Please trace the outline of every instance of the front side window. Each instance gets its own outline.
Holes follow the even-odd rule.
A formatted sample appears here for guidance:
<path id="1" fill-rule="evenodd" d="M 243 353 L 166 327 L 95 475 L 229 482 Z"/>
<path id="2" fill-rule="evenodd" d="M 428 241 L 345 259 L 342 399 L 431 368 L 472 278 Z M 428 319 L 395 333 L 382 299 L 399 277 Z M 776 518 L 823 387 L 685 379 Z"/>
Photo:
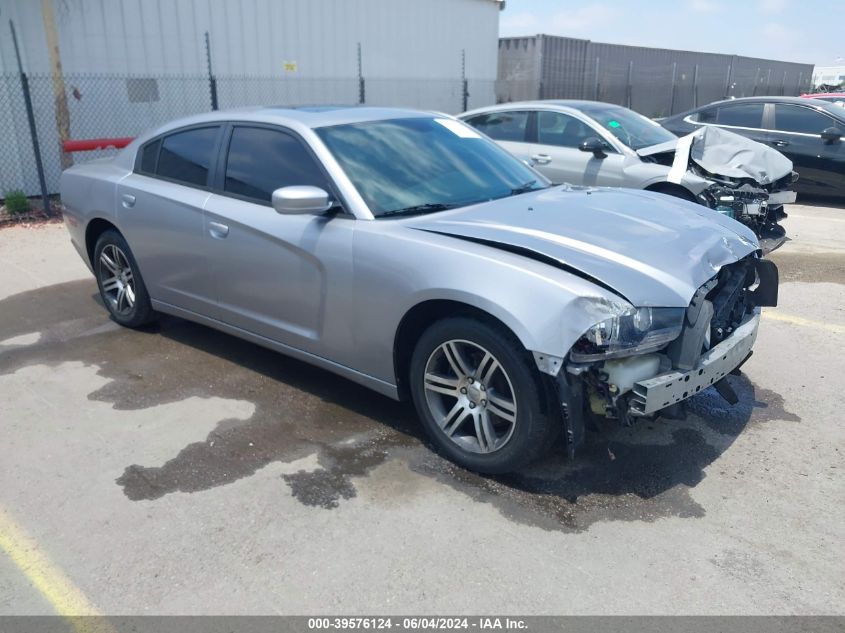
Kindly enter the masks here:
<path id="1" fill-rule="evenodd" d="M 330 192 L 326 178 L 316 161 L 298 138 L 284 132 L 267 128 L 239 126 L 233 129 L 228 151 L 224 187 L 227 192 L 269 203 L 274 190 L 286 186 L 307 185 L 320 187 Z"/>
<path id="2" fill-rule="evenodd" d="M 753 128 L 757 129 L 762 127 L 762 123 L 764 108 L 764 103 L 741 103 L 722 106 L 719 107 L 716 122 L 720 125 Z"/>
<path id="3" fill-rule="evenodd" d="M 468 123 L 491 138 L 500 141 L 525 142 L 529 116 L 528 111 L 506 111 L 480 115 L 467 120 Z"/>
<path id="4" fill-rule="evenodd" d="M 825 129 L 834 125 L 833 119 L 812 109 L 800 106 L 784 104 L 775 104 L 775 122 L 774 129 L 781 131 L 811 134 L 820 134 Z"/>
<path id="5" fill-rule="evenodd" d="M 592 119 L 601 127 L 607 130 L 623 143 L 634 150 L 640 149 L 663 143 L 677 140 L 676 136 L 652 120 L 624 107 L 601 103 L 580 104 L 577 109 Z"/>
<path id="6" fill-rule="evenodd" d="M 206 186 L 208 179 L 210 165 L 215 153 L 215 147 L 219 126 L 198 128 L 175 133 L 165 137 L 162 142 L 155 172 L 158 176 L 175 180 L 186 185 L 199 186 Z"/>
<path id="7" fill-rule="evenodd" d="M 538 144 L 572 148 L 578 148 L 585 139 L 598 136 L 596 132 L 589 126 L 576 118 L 561 113 L 541 110 L 538 114 L 537 127 Z"/>
<path id="8" fill-rule="evenodd" d="M 548 181 L 504 150 L 463 123 L 451 119 L 426 117 L 375 121 L 318 128 L 317 133 L 343 169 L 375 216 L 432 212 L 504 197 L 548 186 Z"/>

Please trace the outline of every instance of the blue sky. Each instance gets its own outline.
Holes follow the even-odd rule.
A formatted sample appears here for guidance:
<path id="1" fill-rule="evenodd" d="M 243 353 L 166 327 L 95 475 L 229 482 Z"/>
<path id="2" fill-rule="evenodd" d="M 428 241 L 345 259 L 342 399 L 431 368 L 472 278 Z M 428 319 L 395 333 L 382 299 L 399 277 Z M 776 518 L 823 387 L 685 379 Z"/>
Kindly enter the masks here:
<path id="1" fill-rule="evenodd" d="M 502 36 L 546 34 L 562 35 L 612 43 L 704 51 L 812 63 L 820 66 L 845 64 L 845 0 L 594 0 L 506 0 L 506 7 L 500 16 L 500 32 Z"/>

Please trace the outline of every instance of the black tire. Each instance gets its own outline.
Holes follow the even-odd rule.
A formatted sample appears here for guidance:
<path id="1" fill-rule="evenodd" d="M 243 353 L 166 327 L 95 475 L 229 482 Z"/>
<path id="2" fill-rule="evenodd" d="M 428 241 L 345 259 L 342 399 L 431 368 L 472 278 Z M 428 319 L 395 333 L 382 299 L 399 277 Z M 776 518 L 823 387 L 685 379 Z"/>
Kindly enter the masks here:
<path id="1" fill-rule="evenodd" d="M 424 427 L 441 454 L 463 467 L 480 473 L 497 474 L 511 472 L 536 460 L 550 448 L 561 428 L 560 417 L 546 413 L 553 409 L 532 357 L 510 332 L 470 317 L 455 317 L 436 322 L 425 331 L 417 343 L 411 359 L 409 375 L 410 390 L 415 407 Z M 493 382 L 511 387 L 514 419 L 507 436 L 507 420 L 498 417 L 486 400 L 479 400 L 468 415 L 462 428 L 466 435 L 453 440 L 435 418 L 430 398 L 444 402 L 438 413 L 451 406 L 460 407 L 460 397 L 468 404 L 470 396 L 434 394 L 426 384 L 427 369 L 432 370 L 436 362 L 444 363 L 441 367 L 454 367 L 446 354 L 446 345 L 453 343 L 464 344 L 466 365 L 476 364 L 468 373 L 472 375 L 483 362 L 472 360 L 488 351 L 503 372 L 494 375 L 487 392 L 490 402 L 498 400 Z M 481 431 L 472 413 L 479 414 L 484 406 L 487 410 L 487 419 L 500 426 L 501 437 L 489 442 L 490 435 Z M 451 379 L 459 373 L 446 370 L 435 372 Z M 446 427 L 450 427 L 447 414 L 438 416 Z M 485 449 L 484 443 L 495 448 L 487 452 L 476 452 Z M 481 392 L 474 388 L 469 393 L 482 397 Z M 476 447 L 472 436 L 473 428 L 478 438 Z M 473 358 L 475 347 L 481 348 Z M 462 388 L 449 385 L 448 390 Z"/>
<path id="2" fill-rule="evenodd" d="M 151 306 L 150 298 L 140 273 L 138 266 L 126 240 L 118 231 L 111 229 L 103 232 L 96 242 L 92 264 L 102 300 L 114 320 L 125 327 L 138 328 L 155 319 L 155 313 Z M 118 274 L 105 263 L 106 259 L 117 266 Z M 120 291 L 115 289 L 115 284 L 124 289 L 123 298 L 117 299 Z M 127 270 L 131 272 L 131 276 L 125 274 Z M 125 290 L 131 288 L 131 294 Z M 130 305 L 129 296 L 133 297 Z M 107 258 L 102 257 L 105 251 Z M 108 288 L 103 284 L 109 284 Z"/>

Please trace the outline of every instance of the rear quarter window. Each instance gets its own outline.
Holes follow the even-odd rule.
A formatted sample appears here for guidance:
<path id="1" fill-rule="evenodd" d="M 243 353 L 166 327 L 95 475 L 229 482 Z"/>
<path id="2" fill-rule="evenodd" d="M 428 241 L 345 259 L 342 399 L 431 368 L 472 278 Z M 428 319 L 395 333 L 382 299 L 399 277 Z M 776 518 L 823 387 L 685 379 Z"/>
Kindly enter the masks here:
<path id="1" fill-rule="evenodd" d="M 203 187 L 207 185 L 210 166 L 215 154 L 216 144 L 219 126 L 196 128 L 171 134 L 163 138 L 155 171 L 156 175 L 165 178 L 187 185 Z"/>

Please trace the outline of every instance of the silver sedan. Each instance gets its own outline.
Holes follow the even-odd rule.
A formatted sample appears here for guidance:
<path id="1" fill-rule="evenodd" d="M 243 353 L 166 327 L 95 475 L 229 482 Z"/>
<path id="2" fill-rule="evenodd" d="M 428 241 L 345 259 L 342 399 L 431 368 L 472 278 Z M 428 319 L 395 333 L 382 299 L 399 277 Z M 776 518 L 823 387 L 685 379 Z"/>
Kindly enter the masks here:
<path id="1" fill-rule="evenodd" d="M 758 329 L 760 305 L 773 305 L 778 285 L 773 265 L 760 259 L 756 237 L 744 226 L 704 207 L 646 192 L 557 187 L 468 126 L 451 117 L 417 111 L 367 108 L 259 108 L 185 118 L 143 135 L 111 159 L 74 166 L 62 175 L 61 192 L 70 239 L 94 274 L 112 319 L 127 327 L 141 327 L 161 312 L 196 321 L 314 364 L 394 398 L 410 397 L 433 442 L 445 455 L 467 468 L 489 473 L 510 471 L 540 456 L 561 432 L 571 454 L 582 441 L 587 416 L 610 417 L 624 423 L 651 416 L 714 383 L 730 396 L 721 379 L 748 357 Z"/>
<path id="2" fill-rule="evenodd" d="M 707 128 L 680 139 L 657 123 L 629 109 L 609 103 L 573 100 L 547 100 L 502 104 L 462 113 L 461 118 L 498 142 L 516 156 L 528 162 L 554 182 L 581 185 L 627 187 L 655 191 L 705 205 L 746 224 L 758 237 L 766 253 L 785 243 L 785 231 L 777 221 L 783 217 L 782 205 L 797 199 L 792 187 L 795 179 L 792 162 L 774 149 L 726 130 Z"/>

